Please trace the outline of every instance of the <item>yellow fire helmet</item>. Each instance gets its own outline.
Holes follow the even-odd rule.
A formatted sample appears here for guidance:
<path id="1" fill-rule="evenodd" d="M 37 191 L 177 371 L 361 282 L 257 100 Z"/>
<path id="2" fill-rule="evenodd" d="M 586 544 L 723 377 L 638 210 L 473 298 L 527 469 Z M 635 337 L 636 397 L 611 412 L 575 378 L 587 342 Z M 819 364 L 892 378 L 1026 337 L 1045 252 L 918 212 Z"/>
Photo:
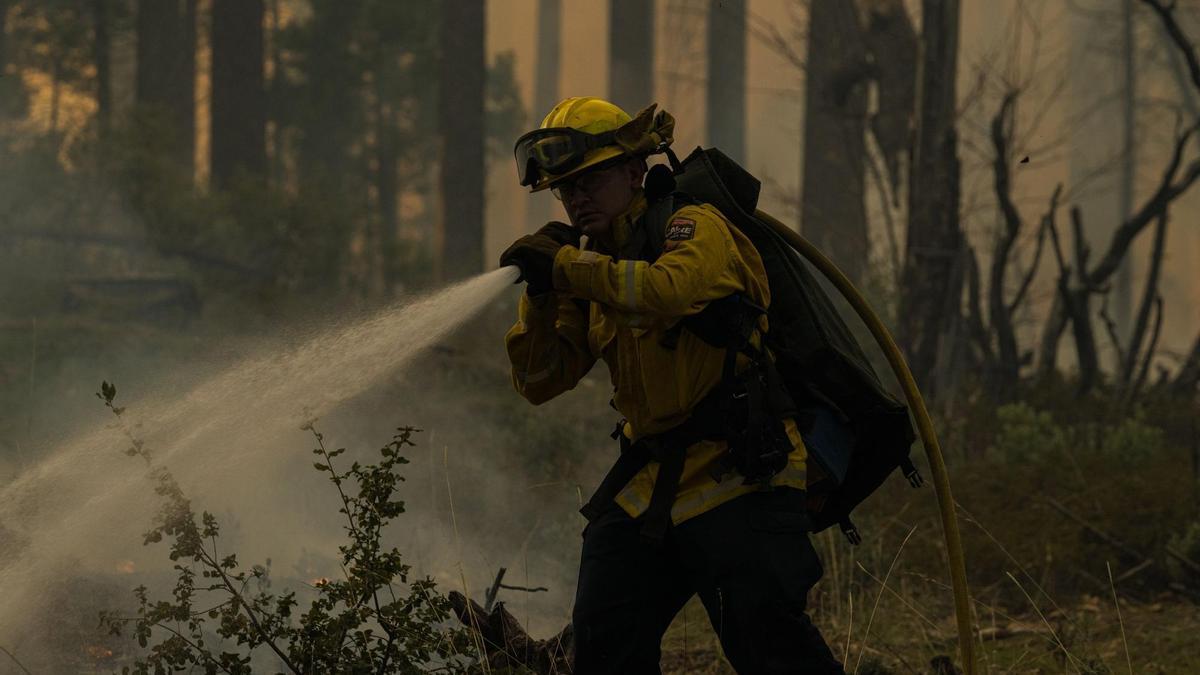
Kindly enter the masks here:
<path id="1" fill-rule="evenodd" d="M 596 97 L 570 97 L 557 104 L 543 120 L 540 128 L 524 135 L 517 140 L 514 150 L 520 184 L 531 188 L 531 192 L 537 192 L 603 163 L 625 155 L 638 156 L 660 151 L 670 144 L 674 121 L 665 111 L 654 115 L 656 105 L 651 105 L 633 118 L 615 104 Z"/>

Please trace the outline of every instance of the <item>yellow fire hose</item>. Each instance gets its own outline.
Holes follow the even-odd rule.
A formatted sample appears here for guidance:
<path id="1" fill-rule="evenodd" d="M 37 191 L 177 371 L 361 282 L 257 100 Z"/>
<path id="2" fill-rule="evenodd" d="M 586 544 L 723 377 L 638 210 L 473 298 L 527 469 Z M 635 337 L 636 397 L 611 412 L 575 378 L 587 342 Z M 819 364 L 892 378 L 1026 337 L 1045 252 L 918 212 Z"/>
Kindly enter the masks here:
<path id="1" fill-rule="evenodd" d="M 775 218 L 761 210 L 756 210 L 755 216 L 769 226 L 827 277 L 846 299 L 866 325 L 883 351 L 901 386 L 913 415 L 929 461 L 947 547 L 948 561 L 954 596 L 961 661 L 965 675 L 972 675 L 976 672 L 969 596 L 960 534 L 947 471 L 929 413 L 908 366 L 890 333 L 862 295 L 833 262 L 807 240 Z"/>

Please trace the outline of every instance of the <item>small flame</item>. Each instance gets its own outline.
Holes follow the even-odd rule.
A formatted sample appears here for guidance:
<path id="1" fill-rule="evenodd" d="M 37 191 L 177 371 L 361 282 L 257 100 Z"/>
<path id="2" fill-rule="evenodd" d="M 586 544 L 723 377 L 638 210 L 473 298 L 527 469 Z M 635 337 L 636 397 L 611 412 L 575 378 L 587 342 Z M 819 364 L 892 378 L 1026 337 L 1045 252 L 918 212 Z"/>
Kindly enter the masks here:
<path id="1" fill-rule="evenodd" d="M 116 572 L 124 574 L 131 574 L 135 572 L 135 563 L 131 560 L 124 560 L 118 562 L 115 567 Z"/>
<path id="2" fill-rule="evenodd" d="M 311 579 L 309 582 L 312 586 L 319 587 L 329 583 L 330 580 L 327 577 L 321 576 Z"/>
<path id="3" fill-rule="evenodd" d="M 112 650 L 99 645 L 87 645 L 84 649 L 88 656 L 96 660 L 101 660 L 110 658 L 114 655 Z"/>

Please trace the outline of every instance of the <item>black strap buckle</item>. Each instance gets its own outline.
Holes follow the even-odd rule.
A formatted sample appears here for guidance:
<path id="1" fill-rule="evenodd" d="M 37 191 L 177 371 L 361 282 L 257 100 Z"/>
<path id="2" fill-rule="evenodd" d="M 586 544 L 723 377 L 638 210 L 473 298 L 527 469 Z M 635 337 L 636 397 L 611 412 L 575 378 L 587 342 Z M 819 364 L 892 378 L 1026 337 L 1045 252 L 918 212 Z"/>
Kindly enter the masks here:
<path id="1" fill-rule="evenodd" d="M 906 478 L 911 486 L 915 488 L 920 487 L 924 485 L 924 480 L 916 466 L 912 463 L 911 459 L 905 458 L 901 464 L 902 469 Z"/>
<path id="2" fill-rule="evenodd" d="M 839 527 L 850 544 L 856 546 L 862 543 L 862 538 L 860 532 L 848 516 L 839 521 Z"/>

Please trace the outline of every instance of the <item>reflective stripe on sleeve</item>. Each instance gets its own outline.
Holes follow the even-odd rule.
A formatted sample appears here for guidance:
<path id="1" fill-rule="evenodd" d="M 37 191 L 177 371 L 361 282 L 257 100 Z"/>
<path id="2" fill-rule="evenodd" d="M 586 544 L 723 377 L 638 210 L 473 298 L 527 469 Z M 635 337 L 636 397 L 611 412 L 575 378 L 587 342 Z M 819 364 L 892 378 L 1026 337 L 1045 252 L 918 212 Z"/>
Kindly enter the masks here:
<path id="1" fill-rule="evenodd" d="M 619 279 L 617 291 L 617 301 L 623 308 L 635 312 L 639 310 L 641 303 L 641 294 L 643 281 L 648 264 L 643 261 L 635 261 L 627 260 L 619 262 Z"/>

